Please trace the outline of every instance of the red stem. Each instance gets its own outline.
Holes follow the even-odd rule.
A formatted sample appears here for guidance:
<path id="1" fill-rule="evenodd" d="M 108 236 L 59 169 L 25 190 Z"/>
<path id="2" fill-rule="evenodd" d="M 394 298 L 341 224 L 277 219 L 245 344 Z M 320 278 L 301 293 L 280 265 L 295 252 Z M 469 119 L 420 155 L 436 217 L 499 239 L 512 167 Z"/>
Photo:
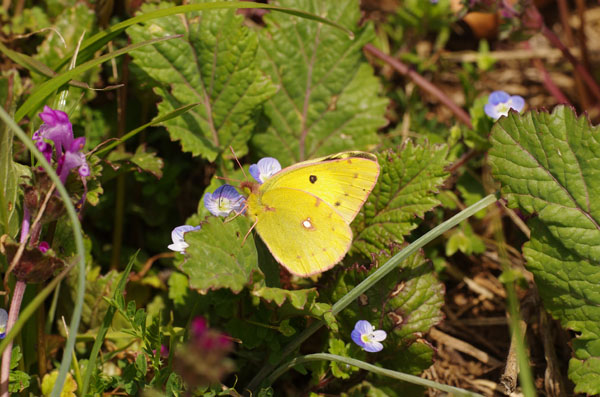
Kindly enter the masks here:
<path id="1" fill-rule="evenodd" d="M 409 77 L 416 84 L 421 88 L 437 98 L 451 110 L 459 120 L 472 129 L 473 128 L 470 117 L 466 111 L 465 111 L 451 100 L 447 95 L 434 85 L 416 72 L 400 61 L 382 52 L 371 44 L 367 44 L 363 49 L 368 53 L 384 61 L 389 64 L 398 72 Z"/>
<path id="2" fill-rule="evenodd" d="M 569 61 L 585 82 L 591 92 L 598 101 L 600 101 L 600 88 L 597 83 L 584 66 L 573 56 L 569 50 L 554 33 L 544 23 L 541 28 L 542 33 L 551 43 L 555 47 L 561 50 L 563 54 Z"/>
<path id="3" fill-rule="evenodd" d="M 6 333 L 8 334 L 17 320 L 19 313 L 23 297 L 27 284 L 22 281 L 17 281 L 14 289 L 10 307 L 6 329 Z M 2 355 L 2 361 L 0 371 L 0 397 L 9 397 L 8 387 L 9 385 L 10 363 L 11 359 L 13 342 L 11 341 L 6 347 Z"/>

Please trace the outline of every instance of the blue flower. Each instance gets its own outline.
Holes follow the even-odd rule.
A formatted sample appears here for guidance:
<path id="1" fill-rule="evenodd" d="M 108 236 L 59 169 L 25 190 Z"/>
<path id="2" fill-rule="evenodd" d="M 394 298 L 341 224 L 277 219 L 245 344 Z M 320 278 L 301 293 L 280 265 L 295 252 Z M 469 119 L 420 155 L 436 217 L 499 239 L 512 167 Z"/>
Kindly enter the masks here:
<path id="1" fill-rule="evenodd" d="M 249 167 L 249 171 L 253 178 L 260 184 L 264 183 L 267 179 L 281 170 L 281 166 L 279 162 L 274 158 L 270 157 L 266 157 L 259 160 L 257 164 L 253 164 Z"/>
<path id="2" fill-rule="evenodd" d="M 375 330 L 375 327 L 365 320 L 359 320 L 355 325 L 354 329 L 351 333 L 351 337 L 354 342 L 364 350 L 368 352 L 378 352 L 382 350 L 383 346 L 380 342 L 386 339 L 387 335 L 385 331 L 381 330 Z"/>
<path id="3" fill-rule="evenodd" d="M 0 339 L 4 339 L 6 335 L 7 328 L 8 314 L 6 310 L 1 308 L 0 309 Z"/>
<path id="4" fill-rule="evenodd" d="M 510 109 L 513 109 L 519 112 L 524 108 L 525 102 L 523 98 L 517 95 L 511 96 L 507 93 L 503 91 L 493 91 L 488 98 L 488 103 L 485 105 L 484 110 L 487 115 L 497 121 L 502 116 L 507 116 Z"/>
<path id="5" fill-rule="evenodd" d="M 244 210 L 245 204 L 245 198 L 232 186 L 226 184 L 215 190 L 214 193 L 206 193 L 204 197 L 204 204 L 206 209 L 215 216 L 227 217 L 232 211 L 238 213 Z"/>
<path id="6" fill-rule="evenodd" d="M 185 249 L 190 246 L 185 242 L 184 237 L 185 233 L 192 231 L 201 229 L 201 226 L 196 226 L 196 227 L 188 225 L 182 225 L 174 228 L 171 234 L 172 239 L 173 243 L 168 246 L 170 250 L 179 252 L 183 254 L 185 253 Z"/>

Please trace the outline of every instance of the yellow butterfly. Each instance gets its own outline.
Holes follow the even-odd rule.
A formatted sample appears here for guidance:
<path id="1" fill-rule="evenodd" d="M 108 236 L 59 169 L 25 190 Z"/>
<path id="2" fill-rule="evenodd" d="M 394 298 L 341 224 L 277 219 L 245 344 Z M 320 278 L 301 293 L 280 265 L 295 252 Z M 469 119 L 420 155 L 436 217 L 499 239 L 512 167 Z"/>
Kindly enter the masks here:
<path id="1" fill-rule="evenodd" d="M 326 271 L 341 261 L 350 248 L 353 237 L 350 225 L 372 190 L 379 176 L 379 167 L 376 156 L 369 153 L 353 151 L 340 153 L 295 164 L 272 175 L 261 184 L 244 182 L 242 186 L 251 190 L 246 202 L 248 215 L 254 220 L 256 229 L 276 260 L 294 274 L 305 277 Z"/>

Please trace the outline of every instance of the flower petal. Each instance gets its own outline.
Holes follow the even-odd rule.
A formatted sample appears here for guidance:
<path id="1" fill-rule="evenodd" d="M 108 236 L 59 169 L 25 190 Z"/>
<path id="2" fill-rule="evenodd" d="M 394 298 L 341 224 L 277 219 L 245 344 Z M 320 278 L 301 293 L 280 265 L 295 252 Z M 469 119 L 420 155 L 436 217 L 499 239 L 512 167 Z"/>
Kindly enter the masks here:
<path id="1" fill-rule="evenodd" d="M 361 336 L 360 332 L 355 329 L 351 333 L 351 338 L 356 344 L 362 348 L 364 348 L 365 344 L 362 339 L 362 334 Z"/>
<path id="2" fill-rule="evenodd" d="M 382 350 L 383 349 L 383 345 L 380 343 L 376 341 L 372 341 L 370 342 L 365 344 L 364 349 L 365 351 L 370 352 L 378 352 Z"/>
<path id="3" fill-rule="evenodd" d="M 518 95 L 515 95 L 510 97 L 510 102 L 511 108 L 516 110 L 516 111 L 520 113 L 524 107 L 525 106 L 525 102 L 524 98 Z"/>
<path id="4" fill-rule="evenodd" d="M 489 103 L 493 105 L 496 105 L 500 103 L 504 103 L 508 101 L 510 98 L 509 94 L 504 91 L 494 91 L 489 95 L 488 102 Z"/>
<path id="5" fill-rule="evenodd" d="M 355 330 L 359 332 L 360 332 L 361 335 L 369 334 L 373 332 L 374 328 L 368 321 L 364 320 L 359 320 L 355 325 Z"/>
<path id="6" fill-rule="evenodd" d="M 217 189 L 212 194 L 207 192 L 204 196 L 204 203 L 205 207 L 212 215 L 226 217 L 233 211 L 240 212 L 244 209 L 245 203 L 245 199 L 232 185 L 223 185 Z"/>
<path id="7" fill-rule="evenodd" d="M 175 251 L 182 253 L 185 253 L 185 249 L 190 245 L 185 242 L 184 237 L 185 233 L 195 230 L 198 230 L 202 227 L 200 226 L 183 225 L 177 227 L 172 230 L 171 236 L 173 243 L 168 246 L 169 249 Z"/>
<path id="8" fill-rule="evenodd" d="M 266 157 L 259 160 L 257 164 L 252 164 L 249 169 L 249 171 L 253 178 L 259 183 L 263 183 L 272 176 L 281 170 L 281 166 L 279 162 L 274 158 L 270 157 Z"/>
<path id="9" fill-rule="evenodd" d="M 376 330 L 372 332 L 373 340 L 375 340 L 373 341 L 380 342 L 386 339 L 387 335 L 387 334 L 385 331 L 381 330 Z"/>

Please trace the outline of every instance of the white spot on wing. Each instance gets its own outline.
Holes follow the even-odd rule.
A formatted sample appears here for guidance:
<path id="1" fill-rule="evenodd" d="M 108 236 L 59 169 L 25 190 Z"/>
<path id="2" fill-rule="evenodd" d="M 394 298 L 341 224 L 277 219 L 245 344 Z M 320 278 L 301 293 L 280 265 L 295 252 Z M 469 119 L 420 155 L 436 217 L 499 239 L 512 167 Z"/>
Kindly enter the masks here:
<path id="1" fill-rule="evenodd" d="M 307 229 L 308 229 L 312 228 L 312 224 L 310 218 L 308 218 L 302 222 L 302 225 Z"/>

